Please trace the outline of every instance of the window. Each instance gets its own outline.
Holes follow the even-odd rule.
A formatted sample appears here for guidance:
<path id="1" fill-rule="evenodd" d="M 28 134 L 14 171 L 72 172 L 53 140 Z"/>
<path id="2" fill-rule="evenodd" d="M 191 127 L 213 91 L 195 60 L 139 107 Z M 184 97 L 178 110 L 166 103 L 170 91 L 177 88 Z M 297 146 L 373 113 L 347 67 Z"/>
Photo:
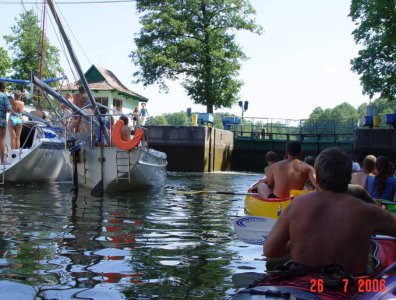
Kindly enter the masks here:
<path id="1" fill-rule="evenodd" d="M 118 99 L 113 99 L 113 109 L 119 112 L 122 112 L 122 101 Z"/>
<path id="2" fill-rule="evenodd" d="M 105 106 L 108 106 L 108 98 L 106 97 L 97 97 L 96 96 L 95 101 Z"/>

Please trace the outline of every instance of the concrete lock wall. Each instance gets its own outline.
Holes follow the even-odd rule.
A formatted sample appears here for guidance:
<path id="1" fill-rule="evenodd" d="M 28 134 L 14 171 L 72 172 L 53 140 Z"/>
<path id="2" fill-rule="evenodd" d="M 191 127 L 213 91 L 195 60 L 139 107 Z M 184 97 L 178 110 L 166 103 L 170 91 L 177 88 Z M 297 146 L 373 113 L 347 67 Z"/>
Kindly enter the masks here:
<path id="1" fill-rule="evenodd" d="M 387 156 L 391 161 L 396 161 L 396 129 L 378 129 L 380 128 L 373 129 L 366 128 L 362 129 L 355 129 L 354 146 L 354 154 L 358 160 L 359 159 L 364 158 L 367 154 L 372 154 L 376 156 L 383 155 Z"/>
<path id="2" fill-rule="evenodd" d="M 149 133 L 149 147 L 166 153 L 168 158 L 168 171 L 197 172 L 226 171 L 231 170 L 231 157 L 234 146 L 233 133 L 229 131 L 202 126 L 147 126 Z"/>

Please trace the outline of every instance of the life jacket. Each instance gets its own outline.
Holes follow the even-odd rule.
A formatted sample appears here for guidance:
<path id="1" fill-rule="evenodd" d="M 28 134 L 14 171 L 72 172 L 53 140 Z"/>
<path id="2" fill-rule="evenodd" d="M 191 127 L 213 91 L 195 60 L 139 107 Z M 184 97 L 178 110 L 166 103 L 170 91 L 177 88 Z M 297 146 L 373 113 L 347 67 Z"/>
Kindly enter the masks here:
<path id="1" fill-rule="evenodd" d="M 126 150 L 129 151 L 138 146 L 139 143 L 143 137 L 144 131 L 140 128 L 138 128 L 135 132 L 134 138 L 128 141 L 124 141 L 121 139 L 121 135 L 124 124 L 125 123 L 121 120 L 117 120 L 113 128 L 112 133 L 112 144 L 118 148 L 122 150 Z"/>

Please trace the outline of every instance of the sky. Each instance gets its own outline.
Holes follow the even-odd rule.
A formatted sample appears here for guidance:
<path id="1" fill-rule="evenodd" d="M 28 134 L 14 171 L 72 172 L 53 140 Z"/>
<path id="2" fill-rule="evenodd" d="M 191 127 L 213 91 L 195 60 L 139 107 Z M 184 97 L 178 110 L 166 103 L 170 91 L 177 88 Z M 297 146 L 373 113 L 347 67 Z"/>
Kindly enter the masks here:
<path id="1" fill-rule="evenodd" d="M 249 107 L 243 116 L 256 118 L 297 119 L 307 118 L 315 107 L 332 108 L 346 101 L 356 108 L 361 104 L 370 100 L 368 96 L 363 96 L 358 74 L 351 71 L 350 60 L 357 56 L 359 47 L 355 43 L 351 34 L 355 26 L 348 16 L 350 1 L 342 0 L 249 0 L 256 11 L 256 22 L 263 27 L 263 32 L 260 36 L 249 32 L 238 32 L 236 39 L 249 59 L 242 62 L 239 77 L 244 83 L 239 95 L 241 101 L 249 101 Z M 67 2 L 83 2 L 83 0 L 58 0 L 58 10 L 84 72 L 93 64 L 111 70 L 120 80 L 129 89 L 148 98 L 147 108 L 151 116 L 175 112 L 186 111 L 189 107 L 194 112 L 206 112 L 206 107 L 193 104 L 193 100 L 188 97 L 179 82 L 169 82 L 169 93 L 160 92 L 158 85 L 145 87 L 141 84 L 133 83 L 133 74 L 137 69 L 128 56 L 135 47 L 134 39 L 140 31 L 139 19 L 134 2 L 97 4 L 60 4 Z M 12 33 L 11 28 L 24 10 L 33 8 L 41 17 L 42 5 L 32 0 L 23 0 L 24 5 L 18 0 L 0 0 L 1 15 L 0 22 L 0 46 L 6 46 L 1 36 Z M 52 15 L 47 23 L 47 36 L 51 44 L 60 48 Z M 76 79 L 73 75 L 63 53 L 61 53 L 61 62 L 70 83 Z M 236 103 L 231 109 L 217 109 L 216 112 L 227 112 L 241 115 L 241 108 Z"/>

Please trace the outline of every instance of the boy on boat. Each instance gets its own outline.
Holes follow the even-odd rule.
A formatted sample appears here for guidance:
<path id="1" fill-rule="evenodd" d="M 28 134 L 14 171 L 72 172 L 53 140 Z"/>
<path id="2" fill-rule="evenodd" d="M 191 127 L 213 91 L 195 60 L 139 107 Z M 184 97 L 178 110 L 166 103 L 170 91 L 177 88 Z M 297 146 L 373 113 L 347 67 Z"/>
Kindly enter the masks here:
<path id="1" fill-rule="evenodd" d="M 273 228 L 264 246 L 264 255 L 270 258 L 283 256 L 290 254 L 293 262 L 312 267 L 322 267 L 333 263 L 342 265 L 346 272 L 356 276 L 368 274 L 370 265 L 369 255 L 372 244 L 371 237 L 375 234 L 387 235 L 396 237 L 396 216 L 378 206 L 366 203 L 355 197 L 347 194 L 348 184 L 351 179 L 351 157 L 337 148 L 328 148 L 320 153 L 315 162 L 316 177 L 320 190 L 299 196 L 283 211 L 279 219 Z"/>

